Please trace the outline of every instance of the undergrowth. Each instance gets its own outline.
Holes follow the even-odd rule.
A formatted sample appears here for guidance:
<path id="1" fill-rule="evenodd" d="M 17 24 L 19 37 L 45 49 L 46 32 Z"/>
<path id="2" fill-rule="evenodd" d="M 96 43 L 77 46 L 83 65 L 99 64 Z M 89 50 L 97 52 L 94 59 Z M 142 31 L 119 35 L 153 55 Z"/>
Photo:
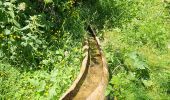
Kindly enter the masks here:
<path id="1" fill-rule="evenodd" d="M 137 12 L 137 16 L 133 18 L 131 22 L 125 25 L 121 28 L 115 28 L 111 30 L 103 30 L 104 40 L 102 44 L 108 61 L 108 65 L 110 74 L 110 80 L 106 94 L 110 99 L 116 98 L 122 100 L 169 100 L 170 92 L 170 68 L 169 70 L 170 63 L 169 59 L 170 55 L 170 49 L 168 48 L 169 36 L 170 36 L 169 32 L 170 32 L 168 24 L 169 24 L 166 9 L 163 2 L 156 1 L 148 1 L 142 2 L 141 9 Z"/>

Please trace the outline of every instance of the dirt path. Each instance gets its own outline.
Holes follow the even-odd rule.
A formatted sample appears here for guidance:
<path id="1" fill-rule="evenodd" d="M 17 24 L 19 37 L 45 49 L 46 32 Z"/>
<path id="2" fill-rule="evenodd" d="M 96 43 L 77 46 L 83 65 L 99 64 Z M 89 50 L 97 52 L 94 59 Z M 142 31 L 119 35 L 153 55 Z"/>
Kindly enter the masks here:
<path id="1" fill-rule="evenodd" d="M 88 39 L 91 41 L 89 41 L 90 45 L 89 43 L 90 49 L 89 48 L 90 58 L 90 64 L 87 66 L 88 68 L 87 76 L 85 77 L 84 81 L 75 97 L 74 96 L 74 100 L 84 100 L 94 92 L 96 88 L 100 85 L 100 81 L 102 80 L 103 71 L 101 54 L 100 53 L 98 49 L 96 41 L 94 41 L 93 37 L 92 39 Z"/>
<path id="2" fill-rule="evenodd" d="M 78 77 L 70 88 L 60 99 L 63 100 L 104 100 L 105 97 L 104 94 L 108 81 L 108 74 L 106 61 L 101 50 L 98 42 L 95 36 L 90 36 L 88 39 L 88 47 L 87 54 L 83 62 L 82 67 L 80 71 L 80 73 Z"/>

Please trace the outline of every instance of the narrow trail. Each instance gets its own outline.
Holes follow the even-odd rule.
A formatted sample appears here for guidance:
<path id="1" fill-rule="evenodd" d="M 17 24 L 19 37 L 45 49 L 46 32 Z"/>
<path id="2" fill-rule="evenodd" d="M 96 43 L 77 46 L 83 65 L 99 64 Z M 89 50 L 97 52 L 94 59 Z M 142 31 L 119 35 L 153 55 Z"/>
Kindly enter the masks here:
<path id="1" fill-rule="evenodd" d="M 81 70 L 80 68 L 80 73 L 77 78 L 73 83 L 71 87 L 68 90 L 60 99 L 61 100 L 103 100 L 105 99 L 105 95 L 104 95 L 106 87 L 107 87 L 108 79 L 108 75 L 107 64 L 102 51 L 100 48 L 99 42 L 94 32 L 92 31 L 89 33 L 91 34 L 88 38 L 86 42 L 85 41 L 86 45 L 84 47 L 85 53 L 85 57 L 82 63 Z"/>

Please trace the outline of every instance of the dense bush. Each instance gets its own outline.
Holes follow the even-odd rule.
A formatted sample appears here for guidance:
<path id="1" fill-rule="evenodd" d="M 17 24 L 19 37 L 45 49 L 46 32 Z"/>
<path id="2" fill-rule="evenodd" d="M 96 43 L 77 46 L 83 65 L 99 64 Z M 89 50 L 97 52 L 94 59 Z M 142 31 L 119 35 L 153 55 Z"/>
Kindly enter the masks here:
<path id="1" fill-rule="evenodd" d="M 38 68 L 40 64 L 41 64 L 43 60 L 48 59 L 49 53 L 50 52 L 55 55 L 54 52 L 57 50 L 64 48 L 64 40 L 75 38 L 80 36 L 80 33 L 83 33 L 82 27 L 84 27 L 80 24 L 82 23 L 76 22 L 77 23 L 71 22 L 76 20 L 77 19 L 71 16 L 67 20 L 67 16 L 71 15 L 69 14 L 71 13 L 65 12 L 61 13 L 61 8 L 65 9 L 65 7 L 60 7 L 61 6 L 56 6 L 53 4 L 46 4 L 51 2 L 45 0 L 45 4 L 43 1 L 22 1 L 18 0 L 20 1 L 1 1 L 1 13 L 2 17 L 1 24 L 1 50 L 4 54 L 3 59 L 8 60 L 12 64 L 16 66 L 20 66 L 24 67 L 28 66 L 32 68 Z M 69 23 L 73 23 L 73 30 L 79 29 L 79 33 L 79 34 L 78 34 L 74 33 L 77 31 L 71 32 L 69 32 L 69 27 L 71 26 Z M 78 42 L 82 41 L 80 37 L 77 41 Z M 54 11 L 59 7 L 59 11 Z M 71 43 L 71 40 L 67 42 Z M 63 6 L 62 2 L 60 5 Z M 62 14 L 66 14 L 64 15 L 62 17 Z M 67 21 L 72 20 L 69 22 Z"/>
<path id="2" fill-rule="evenodd" d="M 64 48 L 64 40 L 70 38 L 72 40 L 76 40 L 76 42 L 81 42 L 83 38 L 85 31 L 84 29 L 87 24 L 94 24 L 95 28 L 101 29 L 105 23 L 107 27 L 116 26 L 120 26 L 125 23 L 129 21 L 136 14 L 135 12 L 137 9 L 137 1 L 134 2 L 130 1 L 128 2 L 123 0 L 121 1 L 115 1 L 109 0 L 105 2 L 101 0 L 89 1 L 91 0 L 83 1 L 66 0 L 62 1 L 56 0 L 57 1 L 47 0 L 42 1 L 40 0 L 35 1 L 21 0 L 12 0 L 8 1 L 1 1 L 0 4 L 1 25 L 0 34 L 1 32 L 1 50 L 4 54 L 3 59 L 8 60 L 12 65 L 19 66 L 30 66 L 33 68 L 38 68 L 40 64 L 48 55 L 47 50 L 52 51 Z M 130 7 L 134 7 L 134 9 L 130 9 Z"/>

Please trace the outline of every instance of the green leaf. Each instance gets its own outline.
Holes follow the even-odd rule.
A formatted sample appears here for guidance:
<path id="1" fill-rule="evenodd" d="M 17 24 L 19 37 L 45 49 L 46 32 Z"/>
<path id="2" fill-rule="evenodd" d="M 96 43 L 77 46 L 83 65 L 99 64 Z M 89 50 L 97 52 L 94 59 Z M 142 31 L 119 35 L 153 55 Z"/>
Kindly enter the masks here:
<path id="1" fill-rule="evenodd" d="M 49 91 L 49 95 L 51 99 L 54 95 L 56 95 L 55 87 L 51 87 Z"/>
<path id="2" fill-rule="evenodd" d="M 38 86 L 39 82 L 39 81 L 34 79 L 30 79 L 29 81 L 31 85 L 36 86 Z"/>
<path id="3" fill-rule="evenodd" d="M 43 79 L 42 81 L 40 81 L 38 88 L 38 90 L 36 91 L 40 92 L 44 90 L 45 90 L 46 83 Z"/>
<path id="4" fill-rule="evenodd" d="M 145 65 L 146 65 L 144 62 L 140 61 L 135 61 L 134 66 L 138 69 L 145 69 Z"/>
<path id="5" fill-rule="evenodd" d="M 21 31 L 29 29 L 31 27 L 28 25 L 20 29 Z"/>
<path id="6" fill-rule="evenodd" d="M 18 27 L 20 27 L 20 24 L 15 20 L 13 20 L 13 23 Z"/>
<path id="7" fill-rule="evenodd" d="M 5 33 L 4 31 L 5 35 L 10 35 L 11 33 L 11 31 L 7 29 L 5 29 Z"/>
<path id="8" fill-rule="evenodd" d="M 105 96 L 108 96 L 111 92 L 113 89 L 111 85 L 108 85 L 107 90 L 106 88 Z"/>
<path id="9" fill-rule="evenodd" d="M 12 18 L 13 20 L 15 16 L 14 14 L 14 11 L 10 11 L 8 12 L 9 14 Z"/>
<path id="10" fill-rule="evenodd" d="M 44 0 L 45 4 L 48 4 L 53 2 L 53 0 Z"/>
<path id="11" fill-rule="evenodd" d="M 142 81 L 145 86 L 145 87 L 149 87 L 153 85 L 153 82 L 150 80 L 142 80 Z"/>
<path id="12" fill-rule="evenodd" d="M 137 53 L 135 52 L 131 52 L 129 55 L 130 58 L 134 60 L 137 58 Z"/>

